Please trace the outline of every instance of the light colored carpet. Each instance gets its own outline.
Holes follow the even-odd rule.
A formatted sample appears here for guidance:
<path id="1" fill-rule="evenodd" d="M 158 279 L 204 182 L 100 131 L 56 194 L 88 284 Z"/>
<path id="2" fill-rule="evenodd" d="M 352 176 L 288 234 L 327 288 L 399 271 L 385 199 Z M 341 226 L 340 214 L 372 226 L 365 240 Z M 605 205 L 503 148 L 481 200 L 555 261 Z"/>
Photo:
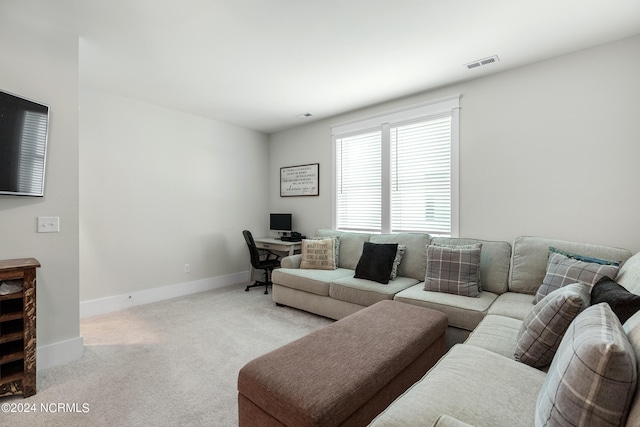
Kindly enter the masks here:
<path id="1" fill-rule="evenodd" d="M 84 337 L 85 349 L 83 358 L 66 365 L 38 371 L 37 394 L 27 399 L 15 396 L 0 399 L 0 404 L 9 404 L 15 409 L 34 410 L 28 413 L 3 413 L 0 417 L 1 425 L 58 426 L 237 426 L 237 373 L 242 366 L 254 358 L 331 323 L 328 319 L 285 307 L 277 307 L 260 287 L 244 293 L 244 285 L 230 287 L 136 307 L 122 311 L 81 320 L 81 333 Z"/>

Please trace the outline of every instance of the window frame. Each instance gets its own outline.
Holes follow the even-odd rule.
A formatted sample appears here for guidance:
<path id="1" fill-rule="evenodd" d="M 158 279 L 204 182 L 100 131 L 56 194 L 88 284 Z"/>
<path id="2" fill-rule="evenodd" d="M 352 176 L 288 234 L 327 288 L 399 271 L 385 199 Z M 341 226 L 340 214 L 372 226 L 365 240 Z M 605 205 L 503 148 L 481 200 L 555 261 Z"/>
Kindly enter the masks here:
<path id="1" fill-rule="evenodd" d="M 382 150 L 390 150 L 390 127 L 405 122 L 428 119 L 444 114 L 451 114 L 451 163 L 450 167 L 451 181 L 451 237 L 459 237 L 459 126 L 460 94 L 452 95 L 397 109 L 392 110 L 355 120 L 331 125 L 332 155 L 332 228 L 337 229 L 337 139 L 374 129 L 380 129 L 382 133 Z M 390 213 L 391 209 L 390 190 L 390 163 L 382 161 L 382 220 L 381 233 L 390 233 L 391 228 Z"/>

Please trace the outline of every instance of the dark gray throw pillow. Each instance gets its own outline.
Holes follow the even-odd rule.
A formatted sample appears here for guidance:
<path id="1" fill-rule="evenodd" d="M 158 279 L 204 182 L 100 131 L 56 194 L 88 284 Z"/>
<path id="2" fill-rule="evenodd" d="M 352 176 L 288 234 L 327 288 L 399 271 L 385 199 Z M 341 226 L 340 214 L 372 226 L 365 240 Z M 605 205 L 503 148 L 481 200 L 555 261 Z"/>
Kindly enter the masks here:
<path id="1" fill-rule="evenodd" d="M 355 270 L 355 278 L 368 279 L 383 284 L 388 284 L 390 279 L 392 270 L 398 247 L 398 244 L 377 244 L 369 242 L 364 242 L 363 251 Z"/>
<path id="2" fill-rule="evenodd" d="M 621 323 L 623 324 L 634 314 L 640 310 L 640 295 L 636 295 L 614 281 L 604 276 L 593 288 L 591 294 L 591 304 L 593 305 L 604 302 L 608 303 L 612 310 L 617 316 Z"/>

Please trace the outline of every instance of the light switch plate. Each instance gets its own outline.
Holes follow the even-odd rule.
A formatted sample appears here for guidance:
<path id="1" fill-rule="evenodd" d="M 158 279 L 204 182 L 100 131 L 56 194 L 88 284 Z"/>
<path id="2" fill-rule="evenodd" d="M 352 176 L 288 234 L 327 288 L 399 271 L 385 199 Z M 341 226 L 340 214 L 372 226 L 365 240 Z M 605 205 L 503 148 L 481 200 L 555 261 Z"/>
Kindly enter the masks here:
<path id="1" fill-rule="evenodd" d="M 59 221 L 59 217 L 37 217 L 37 229 L 38 233 L 44 233 L 59 232 L 60 230 Z"/>

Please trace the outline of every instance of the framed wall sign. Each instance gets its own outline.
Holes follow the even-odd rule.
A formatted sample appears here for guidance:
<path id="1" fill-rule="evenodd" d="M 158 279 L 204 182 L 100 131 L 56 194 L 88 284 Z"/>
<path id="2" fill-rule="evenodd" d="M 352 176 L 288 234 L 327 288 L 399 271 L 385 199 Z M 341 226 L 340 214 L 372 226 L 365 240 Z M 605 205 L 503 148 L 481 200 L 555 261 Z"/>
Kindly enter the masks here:
<path id="1" fill-rule="evenodd" d="M 280 197 L 305 196 L 319 196 L 319 163 L 314 164 L 310 164 L 297 166 L 285 167 L 280 167 Z"/>

